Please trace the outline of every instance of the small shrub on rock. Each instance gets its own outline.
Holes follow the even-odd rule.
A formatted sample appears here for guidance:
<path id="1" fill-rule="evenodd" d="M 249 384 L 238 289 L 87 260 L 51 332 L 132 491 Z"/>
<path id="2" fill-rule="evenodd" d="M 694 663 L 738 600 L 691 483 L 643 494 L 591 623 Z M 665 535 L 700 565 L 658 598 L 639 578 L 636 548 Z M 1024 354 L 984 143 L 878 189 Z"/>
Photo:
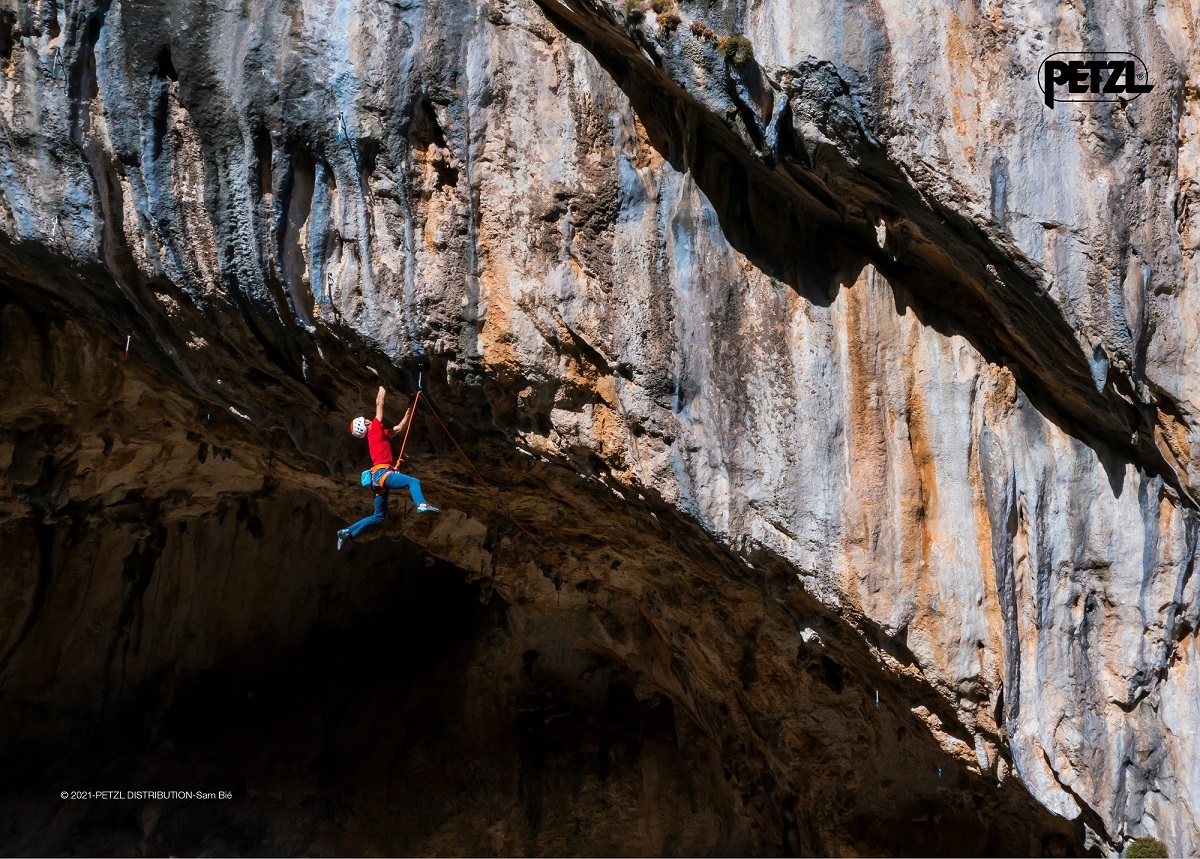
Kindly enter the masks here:
<path id="1" fill-rule="evenodd" d="M 700 38 L 705 38 L 711 41 L 717 41 L 716 34 L 702 23 L 694 21 L 688 27 L 694 35 Z"/>
<path id="2" fill-rule="evenodd" d="M 721 40 L 718 44 L 718 50 L 737 67 L 747 66 L 753 59 L 753 48 L 749 39 L 741 35 L 734 35 Z"/>
<path id="3" fill-rule="evenodd" d="M 1162 841 L 1152 837 L 1142 837 L 1134 840 L 1126 847 L 1125 856 L 1129 859 L 1167 859 L 1168 855 L 1165 845 Z"/>
<path id="4" fill-rule="evenodd" d="M 660 15 L 658 19 L 660 28 L 664 31 L 669 32 L 677 28 L 681 23 L 681 18 L 678 13 L 672 10 Z"/>
<path id="5" fill-rule="evenodd" d="M 625 0 L 625 11 L 628 19 L 635 21 L 640 20 L 644 17 L 644 10 L 642 6 L 641 0 Z"/>

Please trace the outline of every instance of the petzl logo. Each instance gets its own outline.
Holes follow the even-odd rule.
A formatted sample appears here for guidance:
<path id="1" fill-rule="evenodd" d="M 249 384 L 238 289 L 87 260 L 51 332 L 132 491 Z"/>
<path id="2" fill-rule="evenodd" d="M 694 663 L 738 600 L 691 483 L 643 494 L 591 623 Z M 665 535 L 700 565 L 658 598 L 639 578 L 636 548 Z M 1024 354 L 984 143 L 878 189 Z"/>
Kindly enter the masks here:
<path id="1" fill-rule="evenodd" d="M 1057 52 L 1044 60 L 1039 70 L 1039 85 L 1043 92 L 1046 106 L 1054 108 L 1056 101 L 1073 102 L 1124 101 L 1133 99 L 1153 89 L 1153 84 L 1148 83 L 1148 70 L 1140 58 L 1129 52 Z M 1145 83 L 1136 83 L 1139 78 Z"/>

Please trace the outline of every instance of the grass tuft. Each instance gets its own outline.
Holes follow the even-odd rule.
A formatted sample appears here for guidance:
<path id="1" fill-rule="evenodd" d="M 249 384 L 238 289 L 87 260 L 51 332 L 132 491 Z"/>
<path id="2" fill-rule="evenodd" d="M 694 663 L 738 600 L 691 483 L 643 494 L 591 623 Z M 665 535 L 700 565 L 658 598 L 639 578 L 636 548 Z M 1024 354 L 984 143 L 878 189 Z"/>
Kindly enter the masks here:
<path id="1" fill-rule="evenodd" d="M 717 48 L 723 55 L 737 67 L 743 67 L 754 60 L 753 47 L 749 39 L 742 35 L 734 35 L 722 39 L 718 44 Z"/>
<path id="2" fill-rule="evenodd" d="M 1134 840 L 1127 847 L 1124 855 L 1130 859 L 1167 859 L 1168 855 L 1165 844 L 1161 840 L 1151 837 L 1142 837 Z"/>

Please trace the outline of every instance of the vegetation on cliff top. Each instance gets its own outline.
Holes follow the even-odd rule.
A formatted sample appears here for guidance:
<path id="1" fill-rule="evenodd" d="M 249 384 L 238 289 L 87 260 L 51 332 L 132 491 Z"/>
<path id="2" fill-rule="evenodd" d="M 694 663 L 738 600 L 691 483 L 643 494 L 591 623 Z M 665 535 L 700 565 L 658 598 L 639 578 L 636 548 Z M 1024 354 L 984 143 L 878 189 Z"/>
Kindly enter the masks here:
<path id="1" fill-rule="evenodd" d="M 742 35 L 734 35 L 722 39 L 718 44 L 718 50 L 737 67 L 743 67 L 750 63 L 754 57 L 752 44 L 749 39 Z"/>
<path id="2" fill-rule="evenodd" d="M 1162 841 L 1152 837 L 1142 837 L 1134 840 L 1126 847 L 1125 856 L 1129 859 L 1167 859 L 1168 855 L 1165 845 Z"/>

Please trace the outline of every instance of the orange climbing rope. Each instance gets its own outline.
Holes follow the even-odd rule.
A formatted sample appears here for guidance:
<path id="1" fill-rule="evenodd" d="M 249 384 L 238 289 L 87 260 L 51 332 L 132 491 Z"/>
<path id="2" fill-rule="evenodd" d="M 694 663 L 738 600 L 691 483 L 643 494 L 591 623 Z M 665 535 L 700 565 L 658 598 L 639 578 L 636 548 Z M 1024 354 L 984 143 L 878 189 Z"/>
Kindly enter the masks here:
<path id="1" fill-rule="evenodd" d="M 396 461 L 395 467 L 398 471 L 400 465 L 403 460 L 406 447 L 413 420 L 415 417 L 416 409 L 423 391 L 419 388 L 409 409 L 409 420 L 406 428 L 399 455 Z"/>
<path id="2" fill-rule="evenodd" d="M 460 455 L 474 474 L 479 483 L 486 489 L 500 510 L 508 518 L 527 536 L 544 551 L 565 567 L 571 566 L 564 558 L 544 544 L 509 511 L 498 495 L 483 477 L 455 439 L 441 418 L 433 404 L 432 399 L 427 395 L 425 399 L 429 409 L 445 433 Z M 416 401 L 414 399 L 414 415 Z M 418 391 L 418 398 L 422 392 Z"/>

